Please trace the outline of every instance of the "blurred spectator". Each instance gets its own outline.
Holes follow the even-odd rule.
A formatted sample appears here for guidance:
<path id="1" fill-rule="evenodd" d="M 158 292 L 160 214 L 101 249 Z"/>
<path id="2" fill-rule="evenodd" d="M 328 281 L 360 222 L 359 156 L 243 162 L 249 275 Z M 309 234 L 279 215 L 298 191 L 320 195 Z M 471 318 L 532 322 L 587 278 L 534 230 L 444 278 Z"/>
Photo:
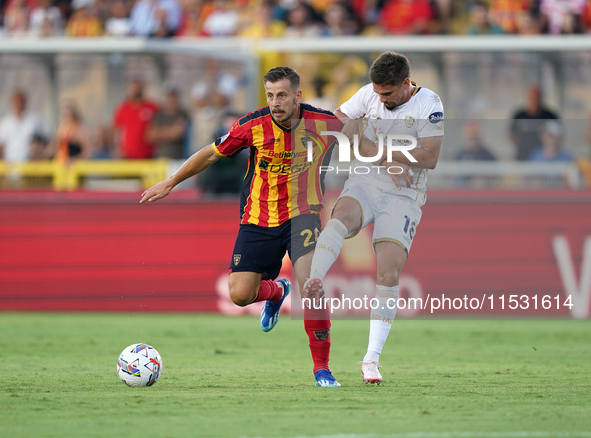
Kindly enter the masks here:
<path id="1" fill-rule="evenodd" d="M 215 166 L 211 166 L 199 176 L 199 186 L 206 192 L 216 194 L 221 194 L 240 193 L 247 167 L 248 157 L 248 152 L 245 150 L 232 157 L 222 157 L 217 161 Z M 241 116 L 230 112 L 224 114 L 219 125 L 210 141 L 214 141 L 228 132 L 232 125 Z"/>
<path id="2" fill-rule="evenodd" d="M 565 33 L 583 33 L 583 21 L 582 16 L 589 1 L 587 0 L 541 0 L 540 7 L 540 12 L 546 17 L 548 24 L 548 33 L 555 35 Z"/>
<path id="3" fill-rule="evenodd" d="M 538 16 L 534 16 L 530 11 L 523 10 L 518 12 L 515 17 L 516 33 L 522 35 L 536 35 L 541 33 L 541 27 L 540 20 Z"/>
<path id="4" fill-rule="evenodd" d="M 380 22 L 387 33 L 396 35 L 405 34 L 422 34 L 431 33 L 431 21 L 435 18 L 432 4 L 427 0 L 389 0 L 384 6 L 380 15 Z"/>
<path id="5" fill-rule="evenodd" d="M 238 90 L 239 84 L 238 79 L 231 73 L 222 71 L 218 62 L 213 59 L 208 59 L 205 66 L 204 72 L 193 85 L 191 92 L 193 116 L 191 127 L 192 135 L 191 143 L 193 147 L 201 147 L 205 144 L 211 141 L 212 136 L 219 125 L 223 116 L 227 111 L 232 98 Z"/>
<path id="6" fill-rule="evenodd" d="M 583 18 L 580 14 L 568 13 L 564 18 L 560 32 L 562 34 L 582 34 L 586 32 L 586 27 L 584 23 Z"/>
<path id="7" fill-rule="evenodd" d="M 66 26 L 66 33 L 68 36 L 79 37 L 95 37 L 103 34 L 103 30 L 100 21 L 93 10 L 94 0 L 73 0 L 71 5 L 74 11 Z"/>
<path id="8" fill-rule="evenodd" d="M 131 12 L 130 21 L 130 29 L 132 34 L 145 37 L 166 37 L 173 36 L 179 29 L 182 11 L 181 7 L 176 0 L 138 0 L 135 4 Z"/>
<path id="9" fill-rule="evenodd" d="M 208 15 L 203 24 L 203 30 L 206 35 L 217 37 L 229 36 L 233 35 L 237 32 L 239 25 L 239 12 L 231 0 L 215 0 L 215 10 Z"/>
<path id="10" fill-rule="evenodd" d="M 516 160 L 528 160 L 533 149 L 540 145 L 540 135 L 541 129 L 547 119 L 558 119 L 558 115 L 543 106 L 541 92 L 539 86 L 532 86 L 528 89 L 527 98 L 527 106 L 517 111 L 512 117 L 513 121 L 510 130 L 510 136 L 517 149 Z"/>
<path id="11" fill-rule="evenodd" d="M 315 13 L 322 15 L 332 6 L 336 4 L 340 4 L 342 0 L 305 0 L 306 2 Z M 302 3 L 302 1 L 299 2 Z"/>
<path id="12" fill-rule="evenodd" d="M 59 9 L 52 5 L 52 0 L 38 0 L 38 6 L 31 12 L 29 24 L 29 30 L 31 34 L 44 37 L 60 34 L 63 30 L 64 23 L 62 15 Z"/>
<path id="13" fill-rule="evenodd" d="M 156 145 L 155 157 L 160 158 L 183 159 L 185 156 L 185 146 L 188 130 L 189 114 L 181 107 L 179 99 L 179 93 L 177 89 L 170 86 L 166 93 L 166 97 L 164 105 L 156 113 L 148 130 L 147 135 L 148 140 Z"/>
<path id="14" fill-rule="evenodd" d="M 531 4 L 529 0 L 493 0 L 490 9 L 490 18 L 493 24 L 497 25 L 507 33 L 516 33 L 517 29 L 517 18 L 523 11 L 529 13 Z"/>
<path id="15" fill-rule="evenodd" d="M 382 0 L 354 0 L 350 2 L 350 4 L 355 16 L 359 21 L 359 22 L 366 30 L 374 27 L 379 20 L 379 16 L 380 10 L 379 6 L 383 3 Z"/>
<path id="16" fill-rule="evenodd" d="M 231 98 L 237 90 L 239 85 L 239 80 L 233 73 L 223 70 L 219 62 L 213 58 L 208 58 L 205 63 L 203 74 L 199 76 L 199 79 L 194 83 L 191 91 L 191 95 L 194 100 L 195 109 L 207 108 L 216 94 L 220 94 L 227 99 Z"/>
<path id="17" fill-rule="evenodd" d="M 571 155 L 562 146 L 562 141 L 563 131 L 562 126 L 559 121 L 554 120 L 552 121 L 548 121 L 543 125 L 541 137 L 541 145 L 537 148 L 533 150 L 529 158 L 530 161 L 543 162 L 557 162 L 572 161 L 573 159 Z"/>
<path id="18" fill-rule="evenodd" d="M 104 124 L 100 124 L 95 128 L 94 139 L 94 145 L 92 157 L 94 159 L 108 159 L 112 158 L 112 145 L 109 137 L 109 130 Z"/>
<path id="19" fill-rule="evenodd" d="M 464 31 L 470 34 L 539 34 L 544 30 L 551 34 L 573 34 L 586 32 L 591 24 L 590 0 L 472 0 L 465 2 L 449 0 L 181 0 L 7 0 L 4 15 L 4 30 L 7 35 L 24 35 L 29 31 L 32 35 L 45 36 L 60 35 L 65 23 L 67 36 L 101 36 L 103 27 L 108 36 L 136 35 L 146 37 L 190 36 L 224 36 L 237 35 L 255 38 L 291 37 L 393 34 L 397 35 L 446 34 Z M 462 14 L 456 14 L 456 10 L 463 10 L 462 4 L 470 11 L 470 23 L 466 25 Z"/>
<path id="20" fill-rule="evenodd" d="M 325 90 L 326 84 L 327 86 L 327 81 L 321 77 L 317 76 L 312 81 L 312 86 L 314 90 L 314 96 L 306 99 L 306 103 L 321 109 L 332 111 L 336 109 L 336 103 L 334 98 L 326 95 Z"/>
<path id="21" fill-rule="evenodd" d="M 31 141 L 35 135 L 45 136 L 45 131 L 40 116 L 36 113 L 26 109 L 27 103 L 27 99 L 24 91 L 15 91 L 12 97 L 12 111 L 0 120 L 0 159 L 13 163 L 27 161 L 31 156 Z"/>
<path id="22" fill-rule="evenodd" d="M 99 20 L 103 29 L 108 18 L 112 17 L 111 8 L 113 0 L 94 0 L 93 11 L 96 16 Z"/>
<path id="23" fill-rule="evenodd" d="M 142 81 L 138 79 L 134 79 L 128 84 L 127 97 L 117 108 L 115 112 L 112 129 L 113 143 L 115 147 L 115 156 L 127 159 L 148 159 L 153 157 L 154 151 L 154 145 L 146 139 L 146 132 L 152 120 L 158 109 L 156 104 L 144 98 L 144 85 Z M 122 131 L 119 136 L 115 135 Z"/>
<path id="24" fill-rule="evenodd" d="M 465 123 L 463 130 L 464 138 L 464 148 L 457 153 L 456 160 L 487 161 L 495 161 L 496 158 L 483 143 L 481 136 L 481 131 L 479 123 L 473 120 Z"/>
<path id="25" fill-rule="evenodd" d="M 204 35 L 203 30 L 203 24 L 208 15 L 215 10 L 215 7 L 211 1 L 197 0 L 186 0 L 181 19 L 181 23 L 176 35 L 177 36 L 200 36 Z"/>
<path id="26" fill-rule="evenodd" d="M 209 141 L 208 139 L 211 138 L 223 115 L 229 109 L 229 99 L 219 91 L 215 91 L 207 96 L 205 105 L 201 106 L 202 99 L 194 96 L 193 105 L 194 111 L 193 115 L 192 130 L 193 136 L 191 145 L 200 147 Z"/>
<path id="27" fill-rule="evenodd" d="M 341 59 L 339 63 L 334 67 L 330 76 L 330 81 L 322 91 L 329 96 L 334 96 L 337 102 L 344 102 L 351 98 L 362 86 L 366 84 L 369 67 L 363 57 L 350 55 Z"/>
<path id="28" fill-rule="evenodd" d="M 591 29 L 591 0 L 586 6 L 582 15 L 583 22 L 585 27 L 588 31 Z"/>
<path id="29" fill-rule="evenodd" d="M 65 163 L 73 159 L 86 159 L 90 157 L 92 152 L 92 147 L 88 132 L 82 121 L 79 111 L 74 102 L 70 101 L 62 105 L 59 124 L 54 137 L 51 142 L 48 149 L 47 158 L 52 158 Z"/>
<path id="30" fill-rule="evenodd" d="M 585 141 L 587 142 L 590 147 L 591 145 L 591 114 L 590 116 L 587 125 L 586 130 L 584 136 Z"/>
<path id="31" fill-rule="evenodd" d="M 432 2 L 434 9 L 436 21 L 435 33 L 440 34 L 448 34 L 451 32 L 452 18 L 454 10 L 453 0 L 432 0 Z"/>
<path id="32" fill-rule="evenodd" d="M 489 15 L 489 9 L 488 4 L 483 1 L 477 1 L 472 4 L 470 11 L 470 22 L 467 33 L 473 35 L 486 35 L 490 34 L 492 35 L 505 34 L 504 30 L 500 27 L 490 22 Z"/>
<path id="33" fill-rule="evenodd" d="M 60 12 L 62 17 L 64 21 L 64 27 L 67 22 L 71 16 L 72 12 L 71 4 L 70 0 L 56 0 L 56 6 Z"/>
<path id="34" fill-rule="evenodd" d="M 125 3 L 121 0 L 116 0 L 111 3 L 110 8 L 111 17 L 106 20 L 105 25 L 105 34 L 112 36 L 126 36 L 131 32 L 129 16 Z"/>
<path id="35" fill-rule="evenodd" d="M 351 1 L 338 1 L 348 7 L 357 21 L 360 28 L 367 28 L 376 24 L 379 17 L 379 10 L 378 6 L 382 3 L 382 0 L 355 0 Z"/>
<path id="36" fill-rule="evenodd" d="M 32 161 L 41 160 L 47 159 L 47 152 L 49 144 L 49 140 L 44 134 L 36 133 L 32 138 L 30 144 L 30 155 L 29 159 Z"/>
<path id="37" fill-rule="evenodd" d="M 349 15 L 349 11 L 341 4 L 335 4 L 327 9 L 324 13 L 323 17 L 326 24 L 322 30 L 322 36 L 340 36 L 353 35 L 357 33 L 357 26 L 353 17 Z"/>
<path id="38" fill-rule="evenodd" d="M 321 36 L 321 28 L 312 21 L 312 12 L 309 6 L 303 3 L 300 3 L 288 13 L 287 20 L 288 25 L 283 36 L 290 38 Z"/>
<path id="39" fill-rule="evenodd" d="M 16 36 L 24 36 L 28 30 L 29 18 L 29 7 L 26 0 L 13 0 L 8 3 L 4 11 L 4 31 L 8 34 Z"/>
<path id="40" fill-rule="evenodd" d="M 252 38 L 276 38 L 282 36 L 286 27 L 284 22 L 276 19 L 274 19 L 274 12 L 273 3 L 270 1 L 264 1 L 260 8 L 251 8 L 251 19 L 239 33 L 242 36 Z"/>

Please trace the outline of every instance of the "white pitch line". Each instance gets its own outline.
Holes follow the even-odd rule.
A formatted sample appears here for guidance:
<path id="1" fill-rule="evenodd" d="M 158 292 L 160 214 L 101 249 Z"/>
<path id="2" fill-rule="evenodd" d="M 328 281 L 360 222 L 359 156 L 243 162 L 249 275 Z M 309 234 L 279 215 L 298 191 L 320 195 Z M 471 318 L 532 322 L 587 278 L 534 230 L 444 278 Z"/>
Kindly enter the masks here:
<path id="1" fill-rule="evenodd" d="M 361 435 L 353 434 L 326 435 L 316 436 L 298 436 L 289 438 L 584 438 L 591 437 L 591 432 L 529 432 L 526 431 L 522 432 L 419 432 L 396 434 L 365 434 Z M 264 438 L 262 437 L 250 437 L 253 438 Z M 250 438 L 243 436 L 239 438 Z"/>

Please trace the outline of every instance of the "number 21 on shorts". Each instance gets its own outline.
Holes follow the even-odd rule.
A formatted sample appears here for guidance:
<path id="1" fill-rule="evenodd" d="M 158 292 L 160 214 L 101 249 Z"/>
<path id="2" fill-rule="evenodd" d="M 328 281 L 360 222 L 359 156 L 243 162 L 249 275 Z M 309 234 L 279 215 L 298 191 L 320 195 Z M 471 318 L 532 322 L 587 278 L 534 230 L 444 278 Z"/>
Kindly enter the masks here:
<path id="1" fill-rule="evenodd" d="M 315 244 L 318 238 L 319 234 L 319 229 L 315 228 L 313 233 L 311 229 L 304 229 L 300 234 L 301 236 L 305 236 L 305 240 L 303 246 L 306 247 Z M 311 237 L 314 236 L 314 238 Z"/>

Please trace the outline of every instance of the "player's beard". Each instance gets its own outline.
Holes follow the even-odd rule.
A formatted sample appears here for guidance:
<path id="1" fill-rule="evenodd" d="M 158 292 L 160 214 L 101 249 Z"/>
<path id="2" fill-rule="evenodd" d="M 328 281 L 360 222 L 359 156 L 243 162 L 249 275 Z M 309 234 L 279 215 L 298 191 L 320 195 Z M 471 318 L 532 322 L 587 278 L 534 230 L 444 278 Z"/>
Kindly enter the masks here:
<path id="1" fill-rule="evenodd" d="M 291 116 L 291 114 L 288 116 L 286 112 L 283 111 L 278 113 L 276 112 L 272 112 L 273 118 L 278 122 L 284 122 L 288 120 Z"/>
<path id="2" fill-rule="evenodd" d="M 384 104 L 387 110 L 391 111 L 395 109 L 398 105 L 395 103 L 386 103 Z"/>
<path id="3" fill-rule="evenodd" d="M 288 112 L 282 108 L 279 109 L 282 112 L 278 113 L 274 112 L 278 109 L 274 109 L 271 110 L 272 116 L 275 120 L 276 121 L 280 123 L 284 123 L 292 118 L 297 106 L 295 102 L 295 100 L 291 111 L 292 112 Z"/>

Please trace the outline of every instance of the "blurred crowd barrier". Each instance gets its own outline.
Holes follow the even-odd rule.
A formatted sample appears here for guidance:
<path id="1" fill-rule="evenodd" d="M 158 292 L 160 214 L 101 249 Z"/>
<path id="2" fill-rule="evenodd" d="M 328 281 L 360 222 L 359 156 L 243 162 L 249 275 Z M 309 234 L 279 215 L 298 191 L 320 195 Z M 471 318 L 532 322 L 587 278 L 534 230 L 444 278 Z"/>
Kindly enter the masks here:
<path id="1" fill-rule="evenodd" d="M 67 164 L 53 160 L 35 161 L 19 163 L 8 163 L 0 161 L 0 176 L 1 180 L 0 187 L 5 188 L 34 188 L 38 189 L 50 187 L 57 191 L 74 190 L 86 187 L 82 182 L 86 179 L 113 179 L 117 178 L 139 180 L 142 188 L 147 188 L 168 177 L 169 162 L 165 159 L 148 160 L 82 160 Z"/>
<path id="2" fill-rule="evenodd" d="M 167 178 L 179 168 L 184 161 L 164 159 L 152 160 L 83 160 L 74 162 L 69 165 L 50 160 L 19 163 L 9 163 L 0 161 L 0 189 L 52 189 L 57 191 L 126 189 L 131 190 L 143 190 Z M 428 184 L 430 189 L 471 189 L 520 190 L 543 189 L 565 189 L 579 190 L 591 187 L 591 159 L 580 159 L 575 162 L 558 163 L 441 161 L 430 175 Z M 333 172 L 327 175 L 325 182 L 329 189 L 340 189 L 350 173 L 344 172 L 337 174 Z M 237 173 L 232 172 L 232 178 L 237 180 L 235 192 L 238 193 L 241 181 L 246 170 L 246 166 Z M 213 173 L 202 174 L 202 179 L 209 184 L 220 175 Z M 184 183 L 181 187 L 187 189 L 196 188 L 194 179 Z"/>

